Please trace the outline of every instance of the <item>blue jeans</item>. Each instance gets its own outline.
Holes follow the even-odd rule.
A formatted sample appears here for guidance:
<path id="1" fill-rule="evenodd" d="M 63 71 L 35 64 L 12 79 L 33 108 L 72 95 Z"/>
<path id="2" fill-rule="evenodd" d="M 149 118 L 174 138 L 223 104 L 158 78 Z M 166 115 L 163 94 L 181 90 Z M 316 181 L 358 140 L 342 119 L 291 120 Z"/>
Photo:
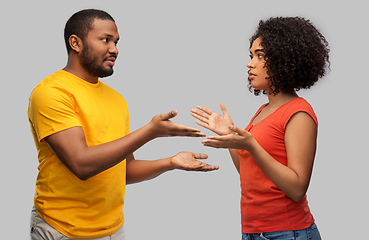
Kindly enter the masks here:
<path id="1" fill-rule="evenodd" d="M 315 223 L 308 228 L 300 230 L 290 231 L 282 231 L 276 232 L 260 233 L 250 234 L 242 233 L 242 240 L 321 240 L 320 234 L 318 229 Z"/>

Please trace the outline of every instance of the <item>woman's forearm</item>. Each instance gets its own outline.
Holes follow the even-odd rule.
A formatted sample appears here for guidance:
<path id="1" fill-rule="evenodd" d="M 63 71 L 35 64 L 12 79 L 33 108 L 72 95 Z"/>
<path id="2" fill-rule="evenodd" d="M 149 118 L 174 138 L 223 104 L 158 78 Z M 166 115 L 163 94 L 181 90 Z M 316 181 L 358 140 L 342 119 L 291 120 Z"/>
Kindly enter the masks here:
<path id="1" fill-rule="evenodd" d="M 239 174 L 240 170 L 240 162 L 238 154 L 236 149 L 229 149 L 229 152 L 231 157 L 236 169 L 238 172 Z"/>
<path id="2" fill-rule="evenodd" d="M 253 157 L 256 162 L 269 179 L 282 191 L 288 196 L 292 199 L 297 202 L 303 198 L 307 190 L 307 185 L 301 181 L 297 173 L 289 167 L 282 164 L 273 158 L 269 153 L 264 150 L 255 139 L 253 143 L 248 150 Z"/>

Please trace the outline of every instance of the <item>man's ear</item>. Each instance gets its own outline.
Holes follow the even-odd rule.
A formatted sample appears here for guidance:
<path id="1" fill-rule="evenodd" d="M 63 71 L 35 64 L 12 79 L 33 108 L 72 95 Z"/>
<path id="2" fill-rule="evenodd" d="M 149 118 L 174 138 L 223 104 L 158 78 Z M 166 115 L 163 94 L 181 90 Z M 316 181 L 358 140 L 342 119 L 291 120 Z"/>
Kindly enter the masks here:
<path id="1" fill-rule="evenodd" d="M 80 53 L 81 52 L 83 48 L 83 44 L 81 38 L 80 38 L 74 34 L 69 37 L 69 42 L 71 49 L 75 51 L 76 53 Z"/>

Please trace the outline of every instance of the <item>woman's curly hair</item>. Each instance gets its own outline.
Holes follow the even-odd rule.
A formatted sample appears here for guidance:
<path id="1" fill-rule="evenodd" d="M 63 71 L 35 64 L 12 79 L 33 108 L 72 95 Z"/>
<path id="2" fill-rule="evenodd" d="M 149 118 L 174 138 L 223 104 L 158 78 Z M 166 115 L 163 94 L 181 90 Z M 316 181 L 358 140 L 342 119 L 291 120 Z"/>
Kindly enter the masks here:
<path id="1" fill-rule="evenodd" d="M 261 41 L 261 45 L 264 49 L 267 72 L 269 76 L 270 84 L 270 94 L 276 94 L 280 92 L 287 93 L 292 93 L 301 89 L 308 89 L 316 83 L 319 79 L 325 75 L 327 67 L 330 68 L 329 53 L 329 48 L 328 43 L 323 35 L 314 27 L 310 21 L 300 17 L 275 17 L 265 21 L 261 20 L 254 35 L 250 39 L 250 50 L 254 41 L 259 37 Z M 253 89 L 249 79 L 249 90 L 256 95 L 260 94 L 261 90 Z M 264 95 L 267 92 L 263 91 Z"/>

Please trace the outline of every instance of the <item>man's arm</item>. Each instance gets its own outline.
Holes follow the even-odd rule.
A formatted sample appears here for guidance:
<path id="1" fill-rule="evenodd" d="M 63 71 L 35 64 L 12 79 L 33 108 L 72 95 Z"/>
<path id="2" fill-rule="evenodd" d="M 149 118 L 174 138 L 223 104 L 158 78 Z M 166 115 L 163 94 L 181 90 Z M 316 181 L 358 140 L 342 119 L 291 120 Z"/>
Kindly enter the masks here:
<path id="1" fill-rule="evenodd" d="M 212 171 L 220 168 L 217 166 L 212 166 L 205 163 L 197 160 L 198 159 L 206 159 L 209 157 L 205 154 L 186 152 L 180 152 L 174 156 L 162 159 L 152 161 L 140 160 L 136 160 L 132 154 L 127 157 L 126 180 L 127 184 L 130 184 L 152 179 L 160 175 L 165 172 L 176 169 L 191 171 Z"/>
<path id="2" fill-rule="evenodd" d="M 206 135 L 197 129 L 177 124 L 169 120 L 177 115 L 177 111 L 173 111 L 168 113 L 155 116 L 148 124 L 137 130 L 123 137 L 113 141 L 99 145 L 88 147 L 82 127 L 75 127 L 64 130 L 46 137 L 45 140 L 50 147 L 62 162 L 80 179 L 85 180 L 117 164 L 125 159 L 129 156 L 136 150 L 149 141 L 158 137 L 175 136 L 185 136 L 198 137 Z"/>

